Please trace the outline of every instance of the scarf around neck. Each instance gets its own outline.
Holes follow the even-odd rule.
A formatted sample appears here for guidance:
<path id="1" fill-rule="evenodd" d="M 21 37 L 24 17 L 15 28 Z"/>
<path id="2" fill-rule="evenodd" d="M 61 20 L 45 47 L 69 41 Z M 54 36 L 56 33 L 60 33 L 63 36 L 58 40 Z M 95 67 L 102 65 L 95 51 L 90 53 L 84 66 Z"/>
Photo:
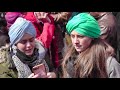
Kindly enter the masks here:
<path id="1" fill-rule="evenodd" d="M 38 49 L 34 49 L 34 51 L 33 55 L 29 56 L 25 54 L 18 49 L 17 50 L 16 56 L 19 57 L 19 58 L 22 62 L 31 66 L 30 64 L 36 60 L 38 55 L 40 55 L 38 53 Z"/>
<path id="2" fill-rule="evenodd" d="M 18 78 L 28 78 L 29 75 L 33 73 L 32 72 L 31 68 L 36 65 L 43 63 L 45 66 L 48 73 L 49 69 L 49 68 L 45 60 L 40 58 L 39 56 L 38 49 L 36 49 L 34 50 L 34 54 L 30 57 L 26 55 L 17 49 L 13 48 L 13 50 L 12 59 L 17 70 L 18 74 Z"/>

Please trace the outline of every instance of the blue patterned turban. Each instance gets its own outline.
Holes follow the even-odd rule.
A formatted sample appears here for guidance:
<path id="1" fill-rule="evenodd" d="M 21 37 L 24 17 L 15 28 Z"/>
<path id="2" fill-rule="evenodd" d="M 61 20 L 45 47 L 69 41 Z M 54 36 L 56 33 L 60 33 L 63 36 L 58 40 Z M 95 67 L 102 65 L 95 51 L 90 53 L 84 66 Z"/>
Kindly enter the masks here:
<path id="1" fill-rule="evenodd" d="M 8 32 L 10 39 L 10 44 L 11 46 L 19 42 L 22 38 L 25 33 L 32 35 L 34 37 L 36 37 L 36 31 L 34 25 L 32 24 L 33 23 L 21 17 L 18 17 L 14 23 L 15 24 L 11 24 L 13 25 L 9 28 L 9 34 Z"/>

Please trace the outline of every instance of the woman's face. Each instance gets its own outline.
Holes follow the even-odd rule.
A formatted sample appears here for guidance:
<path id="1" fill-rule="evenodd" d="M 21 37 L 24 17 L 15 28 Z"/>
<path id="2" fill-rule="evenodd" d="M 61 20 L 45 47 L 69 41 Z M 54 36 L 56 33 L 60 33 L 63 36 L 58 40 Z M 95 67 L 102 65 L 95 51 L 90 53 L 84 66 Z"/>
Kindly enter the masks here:
<path id="1" fill-rule="evenodd" d="M 76 51 L 80 53 L 81 52 L 85 50 L 90 46 L 92 40 L 93 39 L 82 35 L 81 35 L 78 33 L 74 31 L 71 32 L 71 37 L 72 43 L 76 50 Z"/>
<path id="2" fill-rule="evenodd" d="M 32 55 L 35 47 L 35 38 L 32 36 L 26 33 L 26 35 L 25 33 L 21 40 L 17 43 L 17 48 L 22 52 L 29 56 Z"/>

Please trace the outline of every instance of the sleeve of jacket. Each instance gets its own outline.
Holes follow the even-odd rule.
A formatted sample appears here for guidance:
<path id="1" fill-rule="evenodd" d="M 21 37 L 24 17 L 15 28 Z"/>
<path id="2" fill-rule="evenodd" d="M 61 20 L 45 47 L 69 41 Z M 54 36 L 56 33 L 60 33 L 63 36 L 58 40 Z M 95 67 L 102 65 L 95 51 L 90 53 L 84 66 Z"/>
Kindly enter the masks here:
<path id="1" fill-rule="evenodd" d="M 111 57 L 109 57 L 107 61 L 107 69 L 108 77 L 111 78 L 120 78 L 120 65 L 115 58 Z"/>
<path id="2" fill-rule="evenodd" d="M 55 29 L 55 25 L 54 25 L 53 21 L 50 23 L 46 23 L 48 22 L 44 23 L 43 27 L 43 31 L 39 37 L 36 38 L 41 41 L 45 47 L 45 48 L 49 48 L 50 45 L 53 38 Z"/>
<path id="3" fill-rule="evenodd" d="M 98 21 L 99 24 L 101 29 L 101 38 L 103 39 L 107 39 L 108 37 L 111 38 L 109 37 L 114 38 L 116 34 L 116 26 L 117 28 L 116 23 L 116 18 L 111 14 L 107 14 L 109 15 L 103 16 L 104 17 L 99 20 Z"/>
<path id="4" fill-rule="evenodd" d="M 10 60 L 12 59 L 10 57 L 7 50 L 9 49 L 5 48 L 7 49 L 3 48 L 5 49 L 0 50 L 0 78 L 17 78 L 17 71 L 14 70 L 10 68 L 13 64 L 12 63 Z M 2 60 L 1 61 L 1 59 L 2 59 Z"/>

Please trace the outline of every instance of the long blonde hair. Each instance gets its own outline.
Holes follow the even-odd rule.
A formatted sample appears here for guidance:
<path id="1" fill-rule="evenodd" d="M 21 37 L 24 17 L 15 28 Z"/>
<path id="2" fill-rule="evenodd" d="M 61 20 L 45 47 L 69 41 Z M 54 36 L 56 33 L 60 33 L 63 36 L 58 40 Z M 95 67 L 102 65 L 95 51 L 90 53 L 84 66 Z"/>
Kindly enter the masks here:
<path id="1" fill-rule="evenodd" d="M 109 56 L 114 54 L 114 49 L 104 41 L 100 39 L 94 39 L 91 43 L 91 45 L 84 51 L 80 53 L 77 57 L 77 59 L 75 59 L 74 64 L 75 74 L 75 78 L 79 78 L 77 77 L 82 78 L 107 78 L 108 76 L 106 70 L 106 61 Z M 67 62 L 69 62 L 69 58 L 74 54 L 72 53 L 76 53 L 75 48 L 72 46 L 67 52 L 63 60 L 62 66 L 63 74 L 63 78 L 68 76 L 66 75 L 68 74 L 67 71 L 66 66 L 67 68 Z"/>

